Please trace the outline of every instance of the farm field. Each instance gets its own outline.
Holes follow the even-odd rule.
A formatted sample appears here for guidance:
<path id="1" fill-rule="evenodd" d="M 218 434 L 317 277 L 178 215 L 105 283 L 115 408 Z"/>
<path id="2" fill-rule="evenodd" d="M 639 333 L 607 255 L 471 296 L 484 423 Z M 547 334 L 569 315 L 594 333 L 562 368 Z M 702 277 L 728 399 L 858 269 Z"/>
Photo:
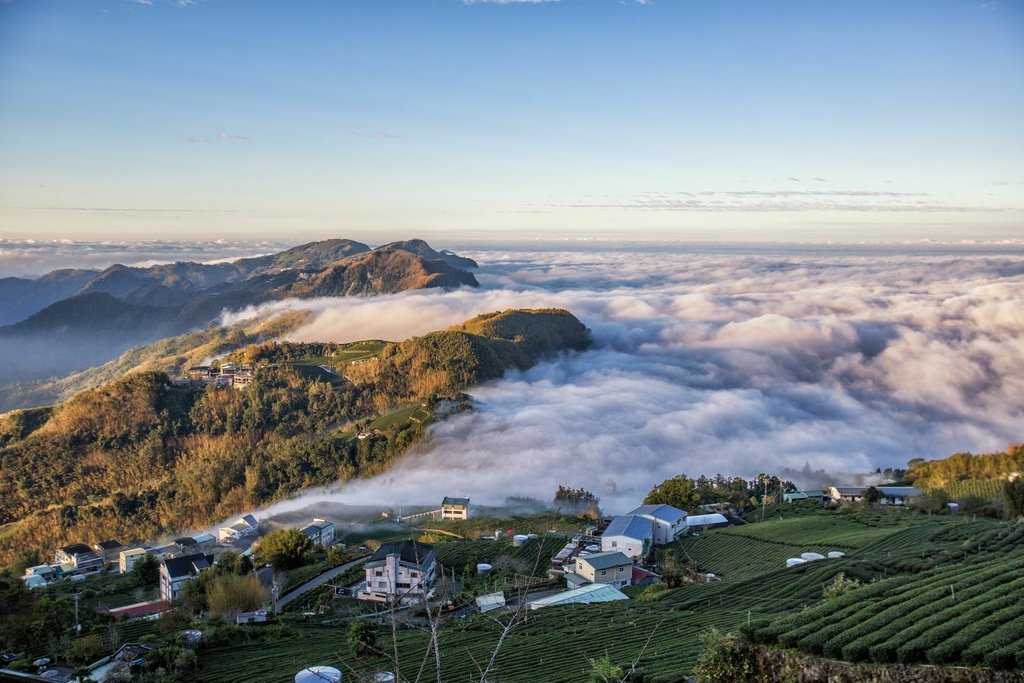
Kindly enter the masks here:
<path id="1" fill-rule="evenodd" d="M 825 513 L 811 516 L 786 517 L 767 523 L 763 522 L 720 529 L 719 533 L 744 537 L 772 543 L 781 543 L 793 546 L 815 546 L 841 550 L 859 548 L 890 535 L 904 526 L 912 524 L 910 518 L 885 516 L 862 518 L 846 515 Z"/>
<path id="2" fill-rule="evenodd" d="M 978 665 L 1001 669 L 1024 668 L 1024 620 L 1020 608 L 1024 598 L 1024 546 L 988 552 L 966 563 L 948 564 L 917 575 L 904 575 L 859 588 L 805 612 L 782 618 L 753 631 L 753 638 L 762 643 L 795 648 L 814 654 L 851 661 Z"/>
<path id="3" fill-rule="evenodd" d="M 1011 525 L 991 520 L 916 516 L 889 512 L 857 514 L 819 511 L 790 520 L 774 518 L 744 527 L 713 530 L 674 545 L 691 566 L 720 575 L 721 580 L 669 589 L 661 585 L 629 589 L 630 601 L 548 608 L 529 613 L 529 620 L 512 631 L 497 658 L 492 680 L 513 683 L 533 683 L 543 671 L 543 680 L 554 683 L 587 680 L 591 671 L 588 659 L 604 657 L 626 667 L 639 656 L 638 667 L 651 683 L 663 683 L 691 673 L 700 649 L 699 634 L 709 626 L 752 634 L 758 641 L 833 656 L 866 660 L 1018 667 L 1016 647 L 1024 627 L 1018 606 L 1024 597 L 1024 524 Z M 345 621 L 329 625 L 297 624 L 287 627 L 278 638 L 203 649 L 197 681 L 219 683 L 242 678 L 257 681 L 285 680 L 306 664 L 330 664 L 354 675 L 394 669 L 389 659 L 355 660 L 344 641 Z M 448 621 L 441 633 L 442 680 L 456 683 L 477 680 L 499 637 L 500 625 L 486 614 Z M 508 543 L 466 540 L 436 543 L 440 562 L 457 570 L 504 556 L 522 562 L 536 557 L 536 540 L 518 549 Z M 427 652 L 428 636 L 423 629 L 403 628 L 396 631 L 402 675 L 413 680 L 422 665 L 433 676 L 433 655 Z M 831 529 L 848 543 L 846 557 L 785 568 L 785 559 L 803 551 L 836 549 L 838 544 L 813 544 Z M 841 573 L 862 583 L 851 592 L 825 602 L 822 591 Z M 964 643 L 937 650 L 937 637 L 971 632 L 972 639 L 946 637 L 942 642 Z M 544 538 L 543 554 L 553 553 L 562 541 Z"/>

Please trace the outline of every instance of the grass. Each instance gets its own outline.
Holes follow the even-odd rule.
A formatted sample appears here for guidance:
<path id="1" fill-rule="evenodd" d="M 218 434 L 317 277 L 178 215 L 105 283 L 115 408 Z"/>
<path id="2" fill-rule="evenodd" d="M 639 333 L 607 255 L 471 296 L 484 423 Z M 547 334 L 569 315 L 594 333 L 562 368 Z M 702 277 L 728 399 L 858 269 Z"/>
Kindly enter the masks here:
<path id="1" fill-rule="evenodd" d="M 431 417 L 430 410 L 418 404 L 400 409 L 379 417 L 367 424 L 364 431 L 370 431 L 377 429 L 384 431 L 391 427 L 413 420 L 421 422 L 429 420 Z"/>

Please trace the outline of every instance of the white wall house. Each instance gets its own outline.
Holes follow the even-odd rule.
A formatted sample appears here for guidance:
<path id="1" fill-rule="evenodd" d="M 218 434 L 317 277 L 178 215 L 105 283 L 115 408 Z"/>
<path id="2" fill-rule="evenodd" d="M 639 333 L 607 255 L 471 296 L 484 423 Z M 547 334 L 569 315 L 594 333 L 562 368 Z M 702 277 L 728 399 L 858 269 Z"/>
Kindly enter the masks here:
<path id="1" fill-rule="evenodd" d="M 123 574 L 132 571 L 135 565 L 143 559 L 146 555 L 146 548 L 138 547 L 121 551 L 119 554 L 119 563 L 118 561 L 119 572 Z"/>
<path id="2" fill-rule="evenodd" d="M 321 518 L 314 518 L 311 523 L 301 527 L 300 531 L 309 538 L 315 544 L 319 544 L 327 546 L 332 544 L 334 540 L 334 523 Z"/>
<path id="3" fill-rule="evenodd" d="M 633 559 L 644 558 L 648 555 L 653 545 L 654 531 L 654 522 L 649 519 L 633 515 L 614 517 L 601 536 L 601 548 L 602 552 L 613 551 L 618 551 Z"/>
<path id="4" fill-rule="evenodd" d="M 470 498 L 465 498 L 445 497 L 442 502 L 441 511 L 441 520 L 464 520 L 468 519 Z"/>
<path id="5" fill-rule="evenodd" d="M 55 554 L 55 564 L 62 565 L 62 569 L 66 574 L 69 567 L 72 573 L 87 574 L 103 571 L 103 557 L 95 552 L 90 546 L 80 543 L 56 549 Z"/>
<path id="6" fill-rule="evenodd" d="M 240 518 L 238 522 L 226 527 L 222 527 L 218 529 L 218 540 L 221 542 L 230 542 L 249 535 L 255 534 L 258 530 L 258 522 L 250 513 Z"/>
<path id="7" fill-rule="evenodd" d="M 687 512 L 666 504 L 657 504 L 653 505 L 642 505 L 626 514 L 644 518 L 654 522 L 654 532 L 653 541 L 654 545 L 667 545 L 686 533 L 687 529 L 686 520 Z"/>
<path id="8" fill-rule="evenodd" d="M 419 597 L 429 591 L 434 581 L 435 575 L 436 554 L 433 546 L 411 540 L 382 543 L 365 564 L 366 588 L 356 596 L 360 599 L 380 601 L 400 600 Z"/>
<path id="9" fill-rule="evenodd" d="M 885 486 L 875 486 L 881 496 L 878 504 L 885 505 L 905 505 L 910 499 L 921 496 L 922 492 L 915 487 Z M 838 502 L 860 502 L 869 487 L 865 486 L 831 486 L 829 490 L 829 497 Z"/>
<path id="10" fill-rule="evenodd" d="M 160 587 L 161 599 L 171 601 L 179 594 L 182 584 L 212 566 L 212 556 L 200 553 L 175 558 L 168 558 L 161 561 L 160 572 Z"/>
<path id="11" fill-rule="evenodd" d="M 577 557 L 573 570 L 565 574 L 568 589 L 572 590 L 588 584 L 608 584 L 617 587 L 624 587 L 632 585 L 632 577 L 633 561 L 620 551 L 612 551 Z"/>

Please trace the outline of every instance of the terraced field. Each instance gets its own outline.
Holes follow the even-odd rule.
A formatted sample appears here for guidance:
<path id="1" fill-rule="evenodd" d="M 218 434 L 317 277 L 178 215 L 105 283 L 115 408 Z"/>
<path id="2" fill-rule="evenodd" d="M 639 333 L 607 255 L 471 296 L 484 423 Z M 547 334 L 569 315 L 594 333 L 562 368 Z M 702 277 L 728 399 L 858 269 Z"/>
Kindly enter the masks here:
<path id="1" fill-rule="evenodd" d="M 791 517 L 774 520 L 769 524 L 764 522 L 720 529 L 719 533 L 729 534 L 768 542 L 799 546 L 806 545 L 844 549 L 860 548 L 885 537 L 897 530 L 902 525 L 871 525 L 861 518 L 836 514 L 818 514 L 820 515 Z M 885 520 L 885 517 L 876 518 L 872 517 L 871 521 Z"/>
<path id="2" fill-rule="evenodd" d="M 856 660 L 950 663 L 1012 668 L 1024 665 L 1019 659 L 1024 626 L 1019 605 L 1024 602 L 1024 525 L 883 513 L 836 513 L 817 511 L 793 521 L 777 518 L 738 528 L 714 530 L 679 542 L 676 547 L 695 567 L 721 575 L 723 580 L 668 589 L 658 586 L 631 590 L 631 601 L 543 609 L 529 614 L 529 620 L 512 631 L 498 655 L 492 679 L 509 683 L 586 681 L 591 673 L 588 658 L 608 656 L 615 663 L 628 666 L 637 656 L 647 681 L 658 683 L 674 680 L 691 672 L 700 650 L 698 635 L 709 626 L 747 633 L 761 642 Z M 335 665 L 352 676 L 395 668 L 387 658 L 356 661 L 345 643 L 345 622 L 332 625 L 295 624 L 277 637 L 203 650 L 197 681 L 216 683 L 238 680 L 267 681 L 286 680 L 306 664 Z M 442 680 L 455 683 L 477 680 L 499 637 L 500 625 L 485 614 L 452 620 L 441 632 Z M 438 544 L 439 561 L 455 568 L 506 555 L 522 561 L 535 559 L 537 541 L 518 549 L 506 543 L 458 541 Z M 432 681 L 434 664 L 425 630 L 412 628 L 396 632 L 402 675 L 412 681 L 422 665 Z M 847 557 L 786 568 L 783 560 L 800 552 L 847 547 Z M 862 587 L 825 603 L 822 591 L 840 572 L 863 583 Z M 551 539 L 541 552 L 553 553 L 561 543 Z"/>
<path id="3" fill-rule="evenodd" d="M 1024 547 L 1007 545 L 1000 550 L 990 551 L 965 563 L 949 564 L 920 574 L 906 575 L 868 585 L 806 611 L 786 617 L 752 631 L 753 638 L 762 643 L 794 648 L 815 654 L 852 661 L 977 665 L 999 668 L 1024 668 L 1024 615 L 1020 607 L 1024 602 Z"/>
<path id="4" fill-rule="evenodd" d="M 679 545 L 692 566 L 703 572 L 710 572 L 729 579 L 751 577 L 783 567 L 788 559 L 810 551 L 824 553 L 836 548 L 813 545 L 795 545 L 757 540 L 737 534 L 722 533 L 725 529 L 693 538 L 686 539 Z"/>

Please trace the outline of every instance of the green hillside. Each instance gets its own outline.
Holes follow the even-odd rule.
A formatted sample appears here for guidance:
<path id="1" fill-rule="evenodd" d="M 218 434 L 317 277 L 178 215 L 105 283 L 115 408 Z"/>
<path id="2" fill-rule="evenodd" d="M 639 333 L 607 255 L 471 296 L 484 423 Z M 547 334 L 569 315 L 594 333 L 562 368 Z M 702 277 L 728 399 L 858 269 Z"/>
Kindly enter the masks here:
<path id="1" fill-rule="evenodd" d="M 500 376 L 506 368 L 530 366 L 541 354 L 521 352 L 520 346 L 555 351 L 547 326 L 579 330 L 573 349 L 586 339 L 586 329 L 567 312 L 542 312 L 529 332 L 513 341 L 459 332 L 441 332 L 399 343 L 318 344 L 261 343 L 233 354 L 256 365 L 254 380 L 242 390 L 173 383 L 167 373 L 152 371 L 134 373 L 80 393 L 50 409 L 14 412 L 0 419 L 0 564 L 8 563 L 16 552 L 35 549 L 49 553 L 54 546 L 72 541 L 94 542 L 113 537 L 128 541 L 205 526 L 221 518 L 278 500 L 305 488 L 378 473 L 422 436 L 433 418 L 432 408 L 441 397 L 457 399 L 446 407 L 466 405 L 460 392 L 480 381 Z M 532 321 L 533 311 L 518 312 Z"/>

